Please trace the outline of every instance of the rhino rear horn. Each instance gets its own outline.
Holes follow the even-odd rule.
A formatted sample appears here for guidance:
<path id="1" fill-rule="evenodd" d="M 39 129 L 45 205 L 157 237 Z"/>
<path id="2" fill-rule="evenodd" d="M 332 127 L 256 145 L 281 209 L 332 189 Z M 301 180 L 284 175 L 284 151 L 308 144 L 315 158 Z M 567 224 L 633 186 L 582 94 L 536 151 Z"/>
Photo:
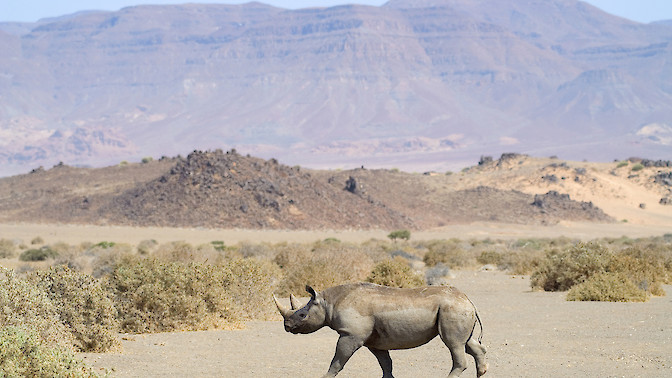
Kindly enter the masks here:
<path id="1" fill-rule="evenodd" d="M 303 304 L 292 294 L 290 294 L 290 298 L 291 308 L 292 310 L 296 310 L 302 308 L 303 306 Z"/>

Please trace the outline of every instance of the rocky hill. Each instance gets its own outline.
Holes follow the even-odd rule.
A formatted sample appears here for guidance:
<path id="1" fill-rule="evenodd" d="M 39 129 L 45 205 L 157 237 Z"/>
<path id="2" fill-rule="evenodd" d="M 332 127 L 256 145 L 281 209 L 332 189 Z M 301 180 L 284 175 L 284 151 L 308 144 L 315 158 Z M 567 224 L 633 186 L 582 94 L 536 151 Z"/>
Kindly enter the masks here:
<path id="1" fill-rule="evenodd" d="M 39 165 L 50 166 L 60 161 L 73 166 L 101 166 L 153 156 L 184 154 L 195 149 L 235 148 L 248 154 L 314 167 L 372 166 L 413 170 L 426 167 L 443 170 L 466 166 L 485 153 L 498 154 L 512 149 L 540 156 L 558 155 L 573 160 L 608 161 L 626 155 L 668 159 L 672 138 L 672 77 L 667 63 L 672 53 L 672 28 L 668 23 L 640 24 L 610 15 L 578 0 L 515 1 L 431 0 L 392 0 L 380 7 L 355 6 L 285 10 L 254 2 L 242 5 L 196 4 L 128 7 L 116 12 L 85 12 L 30 24 L 0 24 L 0 175 L 24 172 Z"/>
<path id="2" fill-rule="evenodd" d="M 548 225 L 563 221 L 598 222 L 628 221 L 638 223 L 672 221 L 672 164 L 668 161 L 641 160 L 598 164 L 534 158 L 525 155 L 507 154 L 496 160 L 485 157 L 476 165 L 457 173 L 409 173 L 393 170 L 360 168 L 349 170 L 312 170 L 239 154 L 234 150 L 226 152 L 216 150 L 207 152 L 194 151 L 186 157 L 169 158 L 137 164 L 125 164 L 103 168 L 75 168 L 60 164 L 48 170 L 38 169 L 30 173 L 0 179 L 0 222 L 63 223 L 150 226 L 267 229 L 429 229 L 454 224 L 489 222 Z"/>

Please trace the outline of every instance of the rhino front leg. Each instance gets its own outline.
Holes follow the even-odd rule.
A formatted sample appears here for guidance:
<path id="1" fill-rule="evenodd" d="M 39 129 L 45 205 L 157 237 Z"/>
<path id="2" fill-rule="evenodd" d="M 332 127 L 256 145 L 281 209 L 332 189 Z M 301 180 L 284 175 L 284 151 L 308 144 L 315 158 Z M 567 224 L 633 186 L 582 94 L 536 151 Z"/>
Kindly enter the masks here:
<path id="1" fill-rule="evenodd" d="M 363 341 L 359 338 L 348 335 L 341 335 L 338 340 L 335 354 L 328 371 L 322 378 L 326 378 L 335 377 L 342 369 L 352 355 L 363 345 Z"/>
<path id="2" fill-rule="evenodd" d="M 393 378 L 392 371 L 392 361 L 389 354 L 389 351 L 385 350 L 381 350 L 373 348 L 368 348 L 374 355 L 377 359 L 383 371 L 383 378 Z"/>

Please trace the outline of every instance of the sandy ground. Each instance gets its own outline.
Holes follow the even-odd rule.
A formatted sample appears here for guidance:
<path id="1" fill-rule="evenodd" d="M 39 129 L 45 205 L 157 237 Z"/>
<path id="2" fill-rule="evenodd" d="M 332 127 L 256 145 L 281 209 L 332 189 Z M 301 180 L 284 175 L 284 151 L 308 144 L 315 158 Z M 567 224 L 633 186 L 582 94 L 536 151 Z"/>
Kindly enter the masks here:
<path id="1" fill-rule="evenodd" d="M 328 231 L 248 230 L 226 229 L 178 228 L 109 226 L 42 224 L 0 224 L 0 239 L 21 240 L 26 244 L 39 235 L 46 243 L 64 242 L 70 244 L 89 242 L 111 241 L 136 245 L 142 240 L 153 239 L 160 243 L 176 241 L 185 241 L 196 245 L 218 240 L 223 241 L 230 246 L 241 242 L 296 242 L 303 243 L 316 241 L 331 237 L 337 238 L 342 241 L 359 243 L 373 238 L 386 240 L 390 230 L 350 231 Z M 672 232 L 672 225 L 667 222 L 655 224 L 610 223 L 606 224 L 594 223 L 564 222 L 551 226 L 542 226 L 478 222 L 480 223 L 447 226 L 427 231 L 412 231 L 412 240 L 424 240 L 453 238 L 468 239 L 509 239 L 539 237 L 556 237 L 565 236 L 575 239 L 588 240 L 600 237 L 639 237 L 658 236 Z"/>
<path id="2" fill-rule="evenodd" d="M 672 377 L 672 328 L 669 323 L 672 312 L 672 285 L 664 288 L 670 296 L 655 298 L 646 303 L 566 302 L 563 293 L 530 292 L 528 277 L 512 276 L 499 272 L 458 271 L 451 283 L 466 292 L 479 308 L 485 329 L 484 343 L 489 349 L 490 377 Z M 244 377 L 316 377 L 325 373 L 333 354 L 338 334 L 328 329 L 309 335 L 293 335 L 285 333 L 279 320 L 266 322 L 249 322 L 244 330 L 171 333 L 144 335 L 120 335 L 123 353 L 80 354 L 91 366 L 109 369 L 113 377 Z M 374 238 L 385 239 L 388 231 L 271 231 L 184 229 L 18 224 L 0 224 L 0 237 L 28 242 L 38 235 L 48 243 L 61 241 L 71 244 L 82 242 L 113 241 L 134 244 L 147 239 L 156 239 L 159 243 L 183 240 L 195 245 L 221 239 L 230 245 L 240 242 L 311 242 L 333 236 L 344 241 L 359 242 Z M 444 227 L 436 230 L 412 233 L 412 239 L 460 238 L 495 239 L 565 236 L 582 239 L 628 236 L 633 237 L 655 236 L 672 232 L 670 225 L 604 224 L 564 223 L 542 227 L 484 223 Z M 436 338 L 427 345 L 411 350 L 392 352 L 396 377 L 438 377 L 447 375 L 451 366 L 449 350 Z M 379 377 L 381 372 L 373 355 L 363 348 L 355 354 L 339 377 Z M 475 376 L 474 363 L 470 358 L 470 367 L 462 376 Z"/>
<path id="3" fill-rule="evenodd" d="M 477 305 L 484 324 L 484 343 L 488 348 L 489 372 L 486 377 L 672 377 L 672 328 L 669 321 L 672 310 L 672 285 L 664 288 L 671 296 L 654 298 L 645 303 L 566 302 L 562 293 L 530 292 L 528 277 L 512 276 L 499 272 L 482 272 L 460 271 L 451 283 L 465 291 Z M 273 321 L 248 323 L 244 330 L 171 333 L 144 335 L 122 335 L 123 353 L 81 354 L 85 361 L 94 367 L 110 369 L 113 377 L 157 377 L 174 376 L 207 377 L 317 377 L 325 373 L 334 352 L 337 334 L 327 328 L 310 335 L 292 335 L 284 332 L 280 319 Z M 449 373 L 451 365 L 449 351 L 437 338 L 428 344 L 415 349 L 391 352 L 396 377 L 443 377 Z M 353 356 L 339 377 L 379 377 L 381 372 L 374 357 L 364 348 Z M 462 376 L 475 376 L 474 360 L 470 358 L 470 367 Z"/>

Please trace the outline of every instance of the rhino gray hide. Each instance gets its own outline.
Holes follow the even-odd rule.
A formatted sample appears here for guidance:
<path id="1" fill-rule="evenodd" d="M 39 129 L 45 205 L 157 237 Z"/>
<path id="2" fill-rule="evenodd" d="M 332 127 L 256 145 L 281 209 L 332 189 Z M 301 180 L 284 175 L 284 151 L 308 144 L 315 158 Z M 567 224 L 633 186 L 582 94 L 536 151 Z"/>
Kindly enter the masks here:
<path id="1" fill-rule="evenodd" d="M 486 374 L 485 348 L 474 334 L 477 322 L 480 327 L 478 332 L 482 337 L 482 325 L 475 307 L 465 294 L 453 287 L 440 286 L 406 289 L 392 288 L 368 283 L 338 285 L 317 294 L 311 286 L 305 286 L 312 299 L 303 307 L 294 296 L 290 296 L 291 309 L 284 307 L 273 297 L 279 311 L 283 317 L 285 330 L 294 334 L 305 334 L 314 332 L 325 326 L 334 329 L 339 335 L 335 354 L 325 377 L 334 377 L 341 371 L 348 360 L 360 347 L 365 346 L 375 355 L 383 371 L 383 378 L 392 378 L 392 362 L 388 350 L 415 348 L 425 344 L 438 335 L 449 349 L 452 357 L 453 365 L 449 377 L 457 377 L 468 367 L 465 351 L 474 357 L 478 376 Z"/>

